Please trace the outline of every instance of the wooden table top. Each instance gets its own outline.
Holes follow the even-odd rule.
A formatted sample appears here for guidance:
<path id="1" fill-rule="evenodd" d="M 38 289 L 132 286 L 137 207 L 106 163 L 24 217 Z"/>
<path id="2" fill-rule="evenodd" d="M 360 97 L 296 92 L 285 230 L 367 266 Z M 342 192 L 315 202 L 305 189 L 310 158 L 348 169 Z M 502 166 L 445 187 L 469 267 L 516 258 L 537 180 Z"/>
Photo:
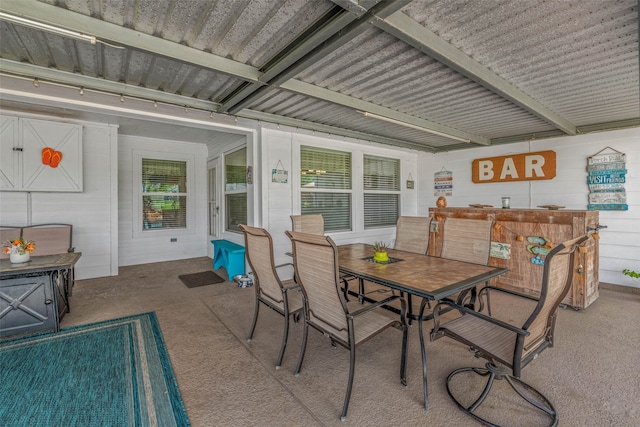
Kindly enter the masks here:
<path id="1" fill-rule="evenodd" d="M 371 245 L 361 244 L 349 244 L 338 246 L 340 271 L 346 273 L 408 293 L 432 300 L 438 300 L 467 289 L 508 272 L 508 269 L 469 263 L 390 249 L 387 251 L 390 258 L 397 258 L 397 262 L 384 264 L 368 261 L 375 253 Z"/>

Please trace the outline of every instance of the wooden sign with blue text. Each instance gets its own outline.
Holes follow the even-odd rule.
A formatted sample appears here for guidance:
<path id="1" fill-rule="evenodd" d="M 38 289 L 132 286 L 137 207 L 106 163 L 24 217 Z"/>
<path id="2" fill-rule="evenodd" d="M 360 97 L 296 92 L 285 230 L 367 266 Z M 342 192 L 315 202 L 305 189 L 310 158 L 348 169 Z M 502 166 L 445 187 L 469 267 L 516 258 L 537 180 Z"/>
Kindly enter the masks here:
<path id="1" fill-rule="evenodd" d="M 472 181 L 475 183 L 489 183 L 519 181 L 542 180 L 548 180 L 556 177 L 556 153 L 550 150 L 544 151 L 478 159 L 473 160 L 472 165 Z"/>
<path id="2" fill-rule="evenodd" d="M 589 188 L 588 205 L 588 210 L 628 210 L 628 207 L 625 188 L 627 168 L 626 167 L 626 155 L 623 153 L 610 147 L 607 147 L 594 155 L 589 157 L 587 163 L 587 173 L 588 171 L 587 183 Z"/>

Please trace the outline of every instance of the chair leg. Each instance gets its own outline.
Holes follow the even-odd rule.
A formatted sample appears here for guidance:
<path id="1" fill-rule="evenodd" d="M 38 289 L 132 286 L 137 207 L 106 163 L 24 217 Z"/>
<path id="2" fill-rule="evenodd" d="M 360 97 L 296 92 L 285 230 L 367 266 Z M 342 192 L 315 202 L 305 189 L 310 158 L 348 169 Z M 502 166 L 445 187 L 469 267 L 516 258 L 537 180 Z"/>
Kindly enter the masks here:
<path id="1" fill-rule="evenodd" d="M 418 321 L 419 323 L 419 333 L 421 348 L 422 363 L 423 373 L 423 384 L 424 402 L 425 410 L 428 410 L 429 404 L 428 395 L 427 372 L 427 362 L 425 345 L 423 331 L 423 324 L 424 310 L 426 305 L 428 301 L 423 298 L 420 309 Z"/>
<path id="2" fill-rule="evenodd" d="M 344 277 L 342 278 L 344 286 L 343 292 L 345 300 L 346 301 L 348 302 L 349 300 L 348 296 L 349 290 L 348 291 L 349 285 L 348 281 L 349 282 L 348 278 Z"/>
<path id="3" fill-rule="evenodd" d="M 298 359 L 296 370 L 294 374 L 297 378 L 299 376 L 306 349 L 308 332 L 308 324 L 305 317 L 302 342 L 300 353 Z"/>
<path id="4" fill-rule="evenodd" d="M 402 385 L 407 386 L 406 375 L 407 363 L 408 353 L 407 355 L 408 335 L 408 327 L 406 324 L 402 326 L 403 334 L 402 353 L 401 357 L 400 376 Z"/>
<path id="5" fill-rule="evenodd" d="M 458 408 L 484 425 L 491 427 L 500 427 L 499 425 L 491 422 L 481 417 L 474 413 L 479 406 L 483 403 L 490 392 L 495 380 L 500 380 L 505 379 L 521 398 L 534 407 L 542 411 L 551 418 L 550 426 L 553 427 L 557 426 L 559 418 L 555 409 L 549 400 L 537 390 L 519 379 L 509 374 L 509 369 L 505 367 L 495 365 L 491 363 L 487 363 L 485 369 L 472 367 L 458 369 L 450 373 L 447 378 L 446 384 L 447 392 Z M 454 376 L 463 372 L 472 372 L 482 376 L 488 376 L 487 382 L 480 395 L 470 406 L 466 407 L 455 397 L 451 389 L 450 383 Z"/>
<path id="6" fill-rule="evenodd" d="M 255 329 L 258 317 L 260 301 L 256 297 L 254 314 L 252 324 L 247 340 L 247 342 L 251 342 Z"/>
<path id="7" fill-rule="evenodd" d="M 277 361 L 276 365 L 276 369 L 280 369 L 282 362 L 287 343 L 289 328 L 289 316 L 290 316 L 288 312 L 285 312 L 284 316 L 284 329 L 282 341 L 281 348 Z"/>
<path id="8" fill-rule="evenodd" d="M 549 415 L 549 416 L 557 418 L 557 414 L 555 409 L 551 402 L 543 395 L 537 390 L 525 383 L 519 379 L 509 375 L 505 377 L 505 378 L 511 386 L 521 397 L 532 405 L 536 407 Z M 529 396 L 526 395 L 521 389 L 522 387 L 532 394 L 537 395 L 535 396 L 544 403 L 541 403 L 534 400 Z"/>
<path id="9" fill-rule="evenodd" d="M 353 383 L 355 368 L 355 344 L 352 343 L 350 347 L 350 362 L 348 382 L 343 408 L 341 416 L 341 421 L 345 421 L 349 404 Z"/>

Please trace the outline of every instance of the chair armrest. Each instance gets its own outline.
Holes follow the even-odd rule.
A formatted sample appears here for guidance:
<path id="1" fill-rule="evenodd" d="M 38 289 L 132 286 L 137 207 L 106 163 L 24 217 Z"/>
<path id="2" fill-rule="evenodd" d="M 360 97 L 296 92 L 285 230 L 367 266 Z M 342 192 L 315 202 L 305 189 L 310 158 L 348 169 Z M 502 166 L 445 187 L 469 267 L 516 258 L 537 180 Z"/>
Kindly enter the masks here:
<path id="1" fill-rule="evenodd" d="M 392 296 L 374 303 L 368 304 L 364 307 L 348 314 L 347 317 L 352 318 L 352 319 L 367 312 L 374 310 L 381 306 L 386 305 L 392 301 L 396 300 L 396 299 L 400 300 L 401 306 L 401 316 L 404 317 L 406 316 L 406 303 L 405 299 L 401 297 L 396 295 L 397 296 Z"/>
<path id="2" fill-rule="evenodd" d="M 275 268 L 277 269 L 282 267 L 289 266 L 294 267 L 294 264 L 292 263 L 284 263 L 282 264 L 276 265 Z"/>
<path id="3" fill-rule="evenodd" d="M 539 298 L 514 291 L 497 287 L 493 286 L 484 286 L 478 293 L 478 297 L 481 297 L 483 291 L 485 291 L 486 289 L 487 294 L 489 290 L 493 290 L 501 292 L 515 296 L 535 301 L 539 301 Z"/>
<path id="4" fill-rule="evenodd" d="M 294 284 L 290 286 L 282 287 L 283 294 L 290 290 L 300 289 L 298 288 L 300 288 L 299 284 L 295 283 Z"/>
<path id="5" fill-rule="evenodd" d="M 296 289 L 300 288 L 299 287 L 299 284 L 295 283 L 295 284 L 289 286 L 285 286 L 282 288 L 283 292 L 283 293 L 289 290 Z M 293 268 L 294 267 L 293 263 L 285 263 L 274 266 L 276 269 L 289 266 Z"/>
<path id="6" fill-rule="evenodd" d="M 431 333 L 431 340 L 435 340 L 435 335 L 440 327 L 440 322 L 439 318 L 440 306 L 444 305 L 448 305 L 462 313 L 476 317 L 521 335 L 526 336 L 530 335 L 530 332 L 512 325 L 508 323 L 476 311 L 461 305 L 448 301 L 440 301 L 434 308 L 433 313 L 434 327 Z"/>
<path id="7" fill-rule="evenodd" d="M 478 311 L 483 312 L 484 310 L 484 302 L 486 298 L 488 313 L 491 317 L 492 313 L 490 299 L 490 290 L 499 292 L 516 297 L 532 301 L 538 302 L 540 298 L 514 291 L 493 286 L 487 285 L 482 288 L 478 293 L 478 299 L 480 306 Z M 485 298 L 483 298 L 483 293 L 484 295 Z"/>

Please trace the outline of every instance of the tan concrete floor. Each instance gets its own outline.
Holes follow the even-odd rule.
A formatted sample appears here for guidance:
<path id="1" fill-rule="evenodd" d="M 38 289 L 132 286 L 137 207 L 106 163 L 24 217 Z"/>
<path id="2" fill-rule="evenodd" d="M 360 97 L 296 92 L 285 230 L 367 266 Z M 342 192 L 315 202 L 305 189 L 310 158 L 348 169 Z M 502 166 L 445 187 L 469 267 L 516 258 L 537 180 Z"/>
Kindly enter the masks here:
<path id="1" fill-rule="evenodd" d="M 474 358 L 467 348 L 449 339 L 427 342 L 430 409 L 423 409 L 422 374 L 417 325 L 411 327 L 409 341 L 408 386 L 401 386 L 399 379 L 401 332 L 391 329 L 358 347 L 354 387 L 346 422 L 339 421 L 346 386 L 349 358 L 348 351 L 340 347 L 333 348 L 324 336 L 311 329 L 302 372 L 298 379 L 293 375 L 302 337 L 302 324 L 292 324 L 289 341 L 282 368 L 276 371 L 275 364 L 281 341 L 283 318 L 271 310 L 262 308 L 254 340 L 248 344 L 246 340 L 254 308 L 254 288 L 241 289 L 229 282 L 189 289 L 178 279 L 178 275 L 213 269 L 209 257 L 189 260 L 121 267 L 119 276 L 77 281 L 71 300 L 71 310 L 61 323 L 65 327 L 150 311 L 157 314 L 189 418 L 193 426 L 475 426 L 479 424 L 458 410 L 446 393 L 445 380 L 449 372 L 463 366 L 484 366 L 484 360 Z M 640 295 L 601 288 L 599 299 L 585 310 L 560 309 L 556 330 L 556 344 L 523 370 L 522 379 L 542 391 L 554 404 L 560 415 L 560 426 L 640 426 Z M 532 414 L 510 396 L 490 403 L 490 412 L 499 422 L 513 426 L 544 425 L 544 420 Z"/>

